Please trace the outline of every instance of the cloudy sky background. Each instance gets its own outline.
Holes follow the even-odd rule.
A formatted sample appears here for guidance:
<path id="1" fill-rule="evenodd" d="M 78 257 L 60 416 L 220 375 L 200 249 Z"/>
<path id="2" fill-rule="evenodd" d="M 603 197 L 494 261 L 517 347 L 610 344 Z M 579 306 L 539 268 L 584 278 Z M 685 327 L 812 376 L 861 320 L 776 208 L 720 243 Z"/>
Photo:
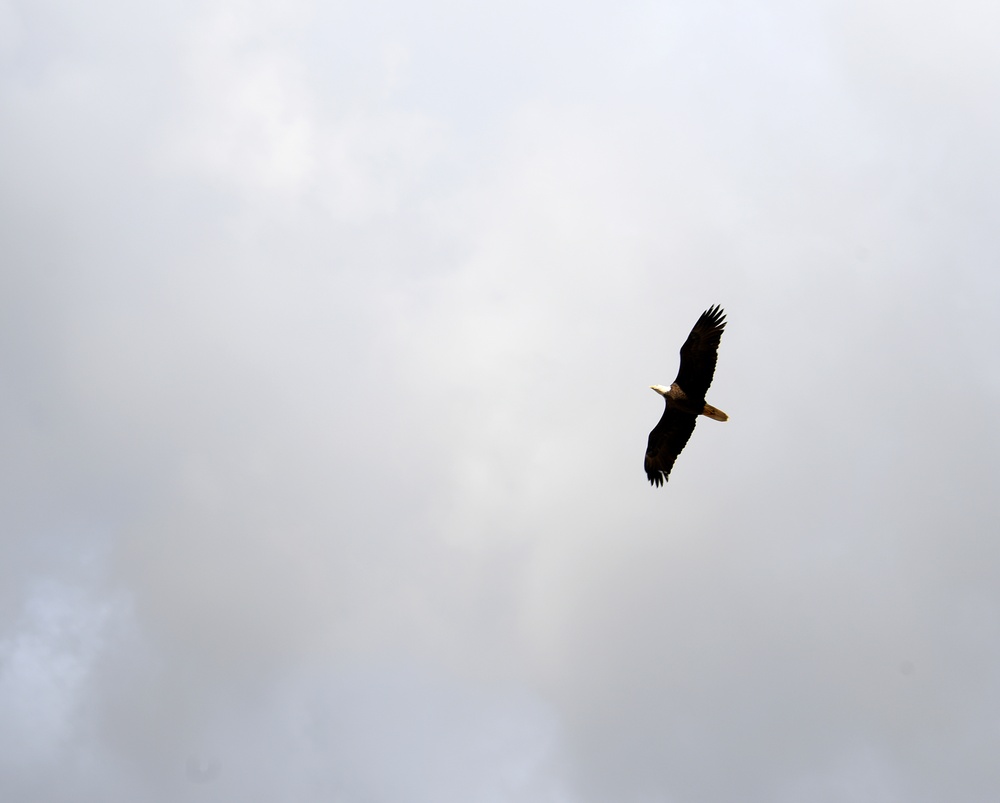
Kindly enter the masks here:
<path id="1" fill-rule="evenodd" d="M 13 801 L 336 801 L 340 803 L 789 803 L 989 801 L 1000 795 L 1000 427 L 1000 317 L 999 9 L 988 2 L 669 2 L 579 3 L 217 2 L 6 2 L 0 8 L 0 798 Z M 646 437 L 663 406 L 647 385 L 672 381 L 680 345 L 700 311 L 717 302 L 730 315 L 711 398 L 732 420 L 701 423 L 664 489 L 650 489 L 640 466 Z"/>

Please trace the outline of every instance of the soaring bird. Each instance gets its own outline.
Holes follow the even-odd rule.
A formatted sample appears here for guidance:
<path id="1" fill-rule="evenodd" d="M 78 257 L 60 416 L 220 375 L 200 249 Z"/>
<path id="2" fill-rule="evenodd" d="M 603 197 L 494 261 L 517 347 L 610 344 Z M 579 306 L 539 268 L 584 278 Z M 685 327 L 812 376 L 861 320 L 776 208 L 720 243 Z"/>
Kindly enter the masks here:
<path id="1" fill-rule="evenodd" d="M 702 313 L 680 351 L 680 367 L 676 378 L 669 388 L 659 385 L 649 386 L 664 397 L 665 409 L 659 422 L 649 435 L 644 465 L 647 476 L 652 485 L 661 486 L 667 479 L 676 459 L 687 443 L 694 429 L 699 415 L 703 415 L 718 421 L 727 421 L 728 415 L 705 402 L 705 397 L 714 375 L 721 337 L 726 324 L 724 311 L 717 305 Z"/>

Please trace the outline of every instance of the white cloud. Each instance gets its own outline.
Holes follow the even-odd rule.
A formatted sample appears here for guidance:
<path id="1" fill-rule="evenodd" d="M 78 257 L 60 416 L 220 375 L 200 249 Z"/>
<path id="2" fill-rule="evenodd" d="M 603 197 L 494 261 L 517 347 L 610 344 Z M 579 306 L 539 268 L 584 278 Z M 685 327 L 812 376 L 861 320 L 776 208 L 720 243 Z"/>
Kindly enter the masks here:
<path id="1" fill-rule="evenodd" d="M 179 6 L 168 16 L 25 13 L 0 75 L 4 127 L 14 145 L 0 153 L 3 260 L 0 288 L 0 431 L 5 447 L 0 550 L 0 698 L 16 771 L 6 796 L 115 800 L 236 799 L 637 801 L 985 799 L 995 788 L 996 617 L 995 380 L 994 118 L 974 98 L 1000 66 L 966 23 L 940 21 L 932 60 L 918 56 L 929 31 L 913 18 L 879 35 L 896 8 L 791 10 L 781 3 L 572 9 L 553 4 L 477 8 L 307 4 Z M 711 395 L 732 421 L 700 424 L 665 490 L 650 490 L 640 468 L 641 450 L 662 404 L 647 385 L 672 380 L 680 344 L 700 310 L 718 301 L 731 317 Z"/>

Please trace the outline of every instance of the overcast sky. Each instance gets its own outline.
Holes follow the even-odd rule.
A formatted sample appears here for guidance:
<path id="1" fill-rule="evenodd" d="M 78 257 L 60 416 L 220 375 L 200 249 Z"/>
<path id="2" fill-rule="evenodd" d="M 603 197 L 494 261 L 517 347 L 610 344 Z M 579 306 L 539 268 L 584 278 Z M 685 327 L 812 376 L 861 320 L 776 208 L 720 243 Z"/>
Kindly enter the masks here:
<path id="1" fill-rule="evenodd" d="M 0 799 L 17 803 L 269 803 L 961 803 L 1000 800 L 1000 356 L 1000 157 L 1000 9 L 993 1 L 665 2 L 171 2 L 0 0 Z M 730 317 L 709 399 L 731 416 L 724 425 L 703 418 L 664 489 L 651 489 L 641 467 L 646 438 L 664 406 L 648 385 L 673 381 L 679 348 L 699 313 L 718 302 Z"/>

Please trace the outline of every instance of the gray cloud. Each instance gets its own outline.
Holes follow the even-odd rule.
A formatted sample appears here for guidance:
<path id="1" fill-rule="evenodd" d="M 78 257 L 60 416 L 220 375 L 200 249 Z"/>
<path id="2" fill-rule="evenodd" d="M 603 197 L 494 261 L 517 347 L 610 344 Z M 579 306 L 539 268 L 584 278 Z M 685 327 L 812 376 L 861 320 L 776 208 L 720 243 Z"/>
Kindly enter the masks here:
<path id="1" fill-rule="evenodd" d="M 973 2 L 942 9 L 885 3 L 791 8 L 785 4 L 586 7 L 317 5 L 176 5 L 169 14 L 109 5 L 82 14 L 58 3 L 0 7 L 0 249 L 0 787 L 6 800 L 681 801 L 991 800 L 996 791 L 998 616 L 996 364 L 996 109 L 989 99 L 1000 65 L 986 36 L 995 12 Z M 664 490 L 652 491 L 640 471 L 641 448 L 661 409 L 647 385 L 672 380 L 678 348 L 699 311 L 718 301 L 730 315 L 711 398 L 732 416 L 727 426 L 702 423 Z"/>

